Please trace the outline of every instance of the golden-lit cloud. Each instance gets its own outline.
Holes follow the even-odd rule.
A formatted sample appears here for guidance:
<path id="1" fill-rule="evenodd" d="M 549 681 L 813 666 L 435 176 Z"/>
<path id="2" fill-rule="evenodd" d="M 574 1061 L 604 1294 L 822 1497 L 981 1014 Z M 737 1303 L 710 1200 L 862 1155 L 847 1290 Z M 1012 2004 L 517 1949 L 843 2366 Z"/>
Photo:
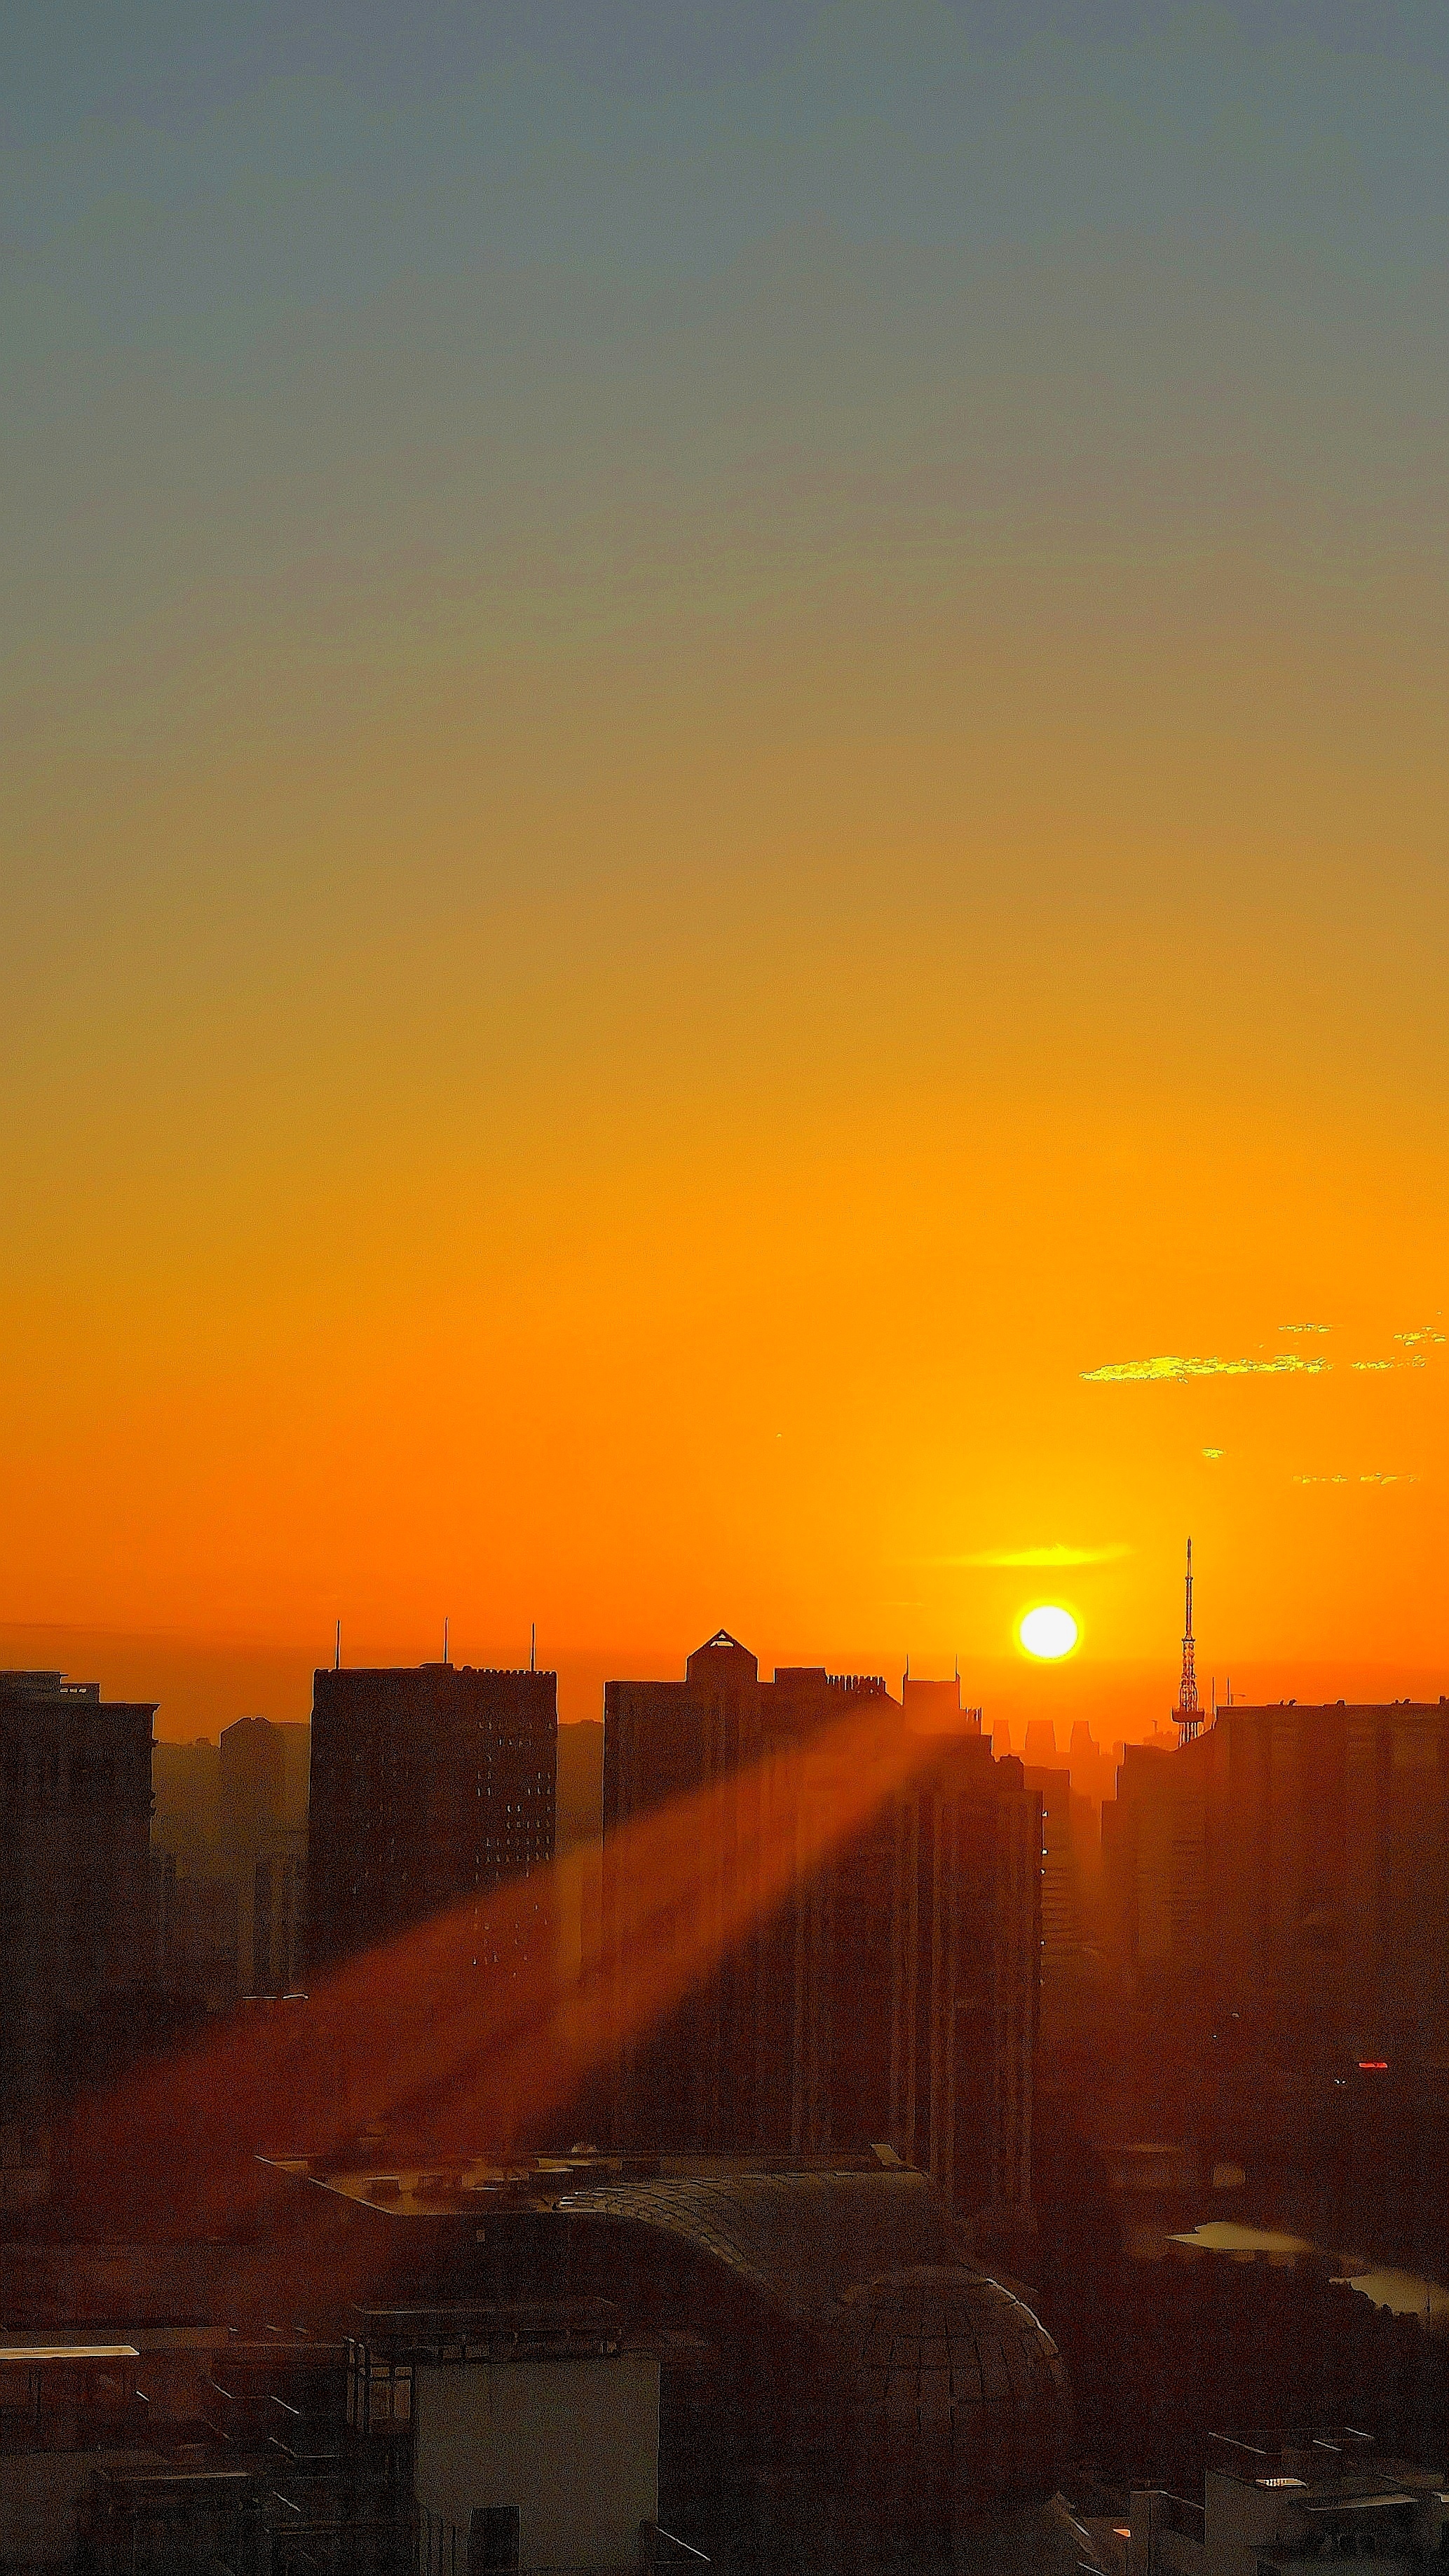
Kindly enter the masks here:
<path id="1" fill-rule="evenodd" d="M 1417 1475 L 1382 1471 L 1369 1471 L 1355 1476 L 1341 1472 L 1295 1474 L 1293 1481 L 1301 1486 L 1316 1486 L 1321 1485 L 1348 1486 L 1354 1484 L 1382 1487 L 1401 1484 L 1413 1484 L 1419 1481 Z"/>
<path id="2" fill-rule="evenodd" d="M 1325 1335 L 1331 1330 L 1330 1326 L 1314 1322 L 1281 1323 L 1276 1329 L 1281 1333 L 1299 1335 Z"/>
<path id="3" fill-rule="evenodd" d="M 1087 1567 L 1120 1561 L 1134 1552 L 1125 1541 L 1096 1546 L 1080 1546 L 1056 1542 L 1050 1544 L 1011 1548 L 996 1548 L 963 1555 L 931 1559 L 930 1563 L 945 1567 L 981 1569 L 1054 1569 Z"/>
<path id="4" fill-rule="evenodd" d="M 1326 1358 L 1303 1358 L 1295 1354 L 1279 1354 L 1269 1358 L 1184 1357 L 1171 1355 L 1107 1364 L 1079 1373 L 1087 1383 L 1113 1383 L 1159 1381 L 1181 1382 L 1194 1377 L 1303 1374 L 1320 1376 L 1333 1366 Z"/>

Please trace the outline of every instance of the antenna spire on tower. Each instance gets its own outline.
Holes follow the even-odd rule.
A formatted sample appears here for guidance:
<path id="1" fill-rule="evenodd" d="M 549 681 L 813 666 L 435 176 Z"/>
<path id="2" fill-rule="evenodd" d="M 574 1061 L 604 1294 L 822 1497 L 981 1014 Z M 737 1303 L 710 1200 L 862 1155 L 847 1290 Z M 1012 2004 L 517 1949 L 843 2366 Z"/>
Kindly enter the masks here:
<path id="1" fill-rule="evenodd" d="M 1193 1629 L 1193 1595 L 1192 1542 L 1189 1536 L 1186 1548 L 1185 1605 L 1185 1631 L 1182 1643 L 1182 1666 L 1178 1702 L 1173 1715 L 1179 1731 L 1179 1746 L 1194 1740 L 1201 1730 L 1201 1711 L 1195 1676 L 1195 1643 Z"/>

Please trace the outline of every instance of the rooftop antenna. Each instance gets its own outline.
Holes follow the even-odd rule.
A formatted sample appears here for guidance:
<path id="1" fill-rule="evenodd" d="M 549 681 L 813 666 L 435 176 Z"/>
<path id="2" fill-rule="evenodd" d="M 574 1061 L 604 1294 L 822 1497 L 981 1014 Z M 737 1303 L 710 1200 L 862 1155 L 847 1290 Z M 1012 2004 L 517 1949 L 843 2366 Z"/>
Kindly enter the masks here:
<path id="1" fill-rule="evenodd" d="M 1192 1542 L 1190 1536 L 1187 1541 L 1185 1591 L 1186 1613 L 1182 1652 L 1182 1668 L 1177 1706 L 1173 1713 L 1179 1734 L 1179 1748 L 1196 1739 L 1201 1729 L 1201 1714 L 1194 1665 Z"/>
<path id="2" fill-rule="evenodd" d="M 1211 1714 L 1214 1722 L 1217 1714 L 1216 1685 L 1215 1674 L 1211 1677 L 1210 1692 L 1210 1700 Z"/>
<path id="3" fill-rule="evenodd" d="M 334 1670 L 341 1670 L 341 1622 L 340 1617 L 336 1620 L 335 1637 L 334 1660 Z"/>
<path id="4" fill-rule="evenodd" d="M 532 1622 L 530 1636 L 530 1673 L 536 1672 L 536 1622 Z"/>
<path id="5" fill-rule="evenodd" d="M 959 1661 L 959 1648 L 954 1653 L 954 1677 L 958 1686 L 961 1679 Z"/>
<path id="6" fill-rule="evenodd" d="M 444 1626 L 443 1651 L 443 1663 L 446 1667 L 449 1662 L 449 1619 L 445 1613 Z"/>
<path id="7" fill-rule="evenodd" d="M 908 1681 L 910 1677 L 910 1658 L 908 1649 L 906 1656 L 905 1663 L 905 1669 L 903 1679 Z"/>

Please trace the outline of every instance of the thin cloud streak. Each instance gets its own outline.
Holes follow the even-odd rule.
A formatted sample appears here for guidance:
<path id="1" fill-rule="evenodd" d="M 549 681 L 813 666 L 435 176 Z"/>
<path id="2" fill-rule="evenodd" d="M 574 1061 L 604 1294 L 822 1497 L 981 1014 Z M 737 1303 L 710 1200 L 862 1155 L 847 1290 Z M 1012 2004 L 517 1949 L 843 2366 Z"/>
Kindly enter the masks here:
<path id="1" fill-rule="evenodd" d="M 1356 1483 L 1360 1485 L 1382 1487 L 1399 1484 L 1413 1484 L 1419 1481 L 1418 1475 L 1395 1472 L 1371 1471 L 1355 1476 L 1341 1472 L 1295 1474 L 1293 1481 L 1300 1486 L 1316 1486 L 1321 1485 L 1348 1486 Z"/>
<path id="2" fill-rule="evenodd" d="M 1261 1359 L 1162 1355 L 1153 1358 L 1112 1363 L 1080 1373 L 1085 1382 L 1108 1383 L 1164 1381 L 1180 1383 L 1194 1377 L 1301 1374 L 1317 1375 L 1329 1371 L 1333 1364 L 1326 1358 L 1302 1358 L 1294 1352 Z"/>

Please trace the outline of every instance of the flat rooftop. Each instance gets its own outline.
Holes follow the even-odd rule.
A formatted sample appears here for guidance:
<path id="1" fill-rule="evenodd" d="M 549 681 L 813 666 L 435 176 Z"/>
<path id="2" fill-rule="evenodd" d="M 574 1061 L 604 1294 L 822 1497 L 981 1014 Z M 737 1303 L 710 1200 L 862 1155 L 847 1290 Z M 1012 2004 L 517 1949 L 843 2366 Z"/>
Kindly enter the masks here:
<path id="1" fill-rule="evenodd" d="M 1235 2435 L 1209 2434 L 1208 2471 L 1269 2492 L 1280 2493 L 1312 2510 L 1315 2505 L 1376 2507 L 1440 2496 L 1445 2484 L 1444 2470 L 1419 2468 L 1377 2452 L 1373 2436 L 1348 2426 L 1331 2432 L 1260 2431 Z"/>
<path id="2" fill-rule="evenodd" d="M 270 2169 L 311 2182 L 346 2198 L 404 2218 L 477 2217 L 492 2207 L 515 2210 L 550 2209 L 582 2186 L 661 2181 L 728 2182 L 755 2176 L 900 2172 L 908 2170 L 887 2146 L 820 2156 L 675 2154 L 641 2155 L 581 2148 L 564 2155 L 539 2154 L 513 2159 L 424 2157 L 416 2148 L 391 2160 L 382 2141 L 369 2159 L 263 2158 Z"/>

